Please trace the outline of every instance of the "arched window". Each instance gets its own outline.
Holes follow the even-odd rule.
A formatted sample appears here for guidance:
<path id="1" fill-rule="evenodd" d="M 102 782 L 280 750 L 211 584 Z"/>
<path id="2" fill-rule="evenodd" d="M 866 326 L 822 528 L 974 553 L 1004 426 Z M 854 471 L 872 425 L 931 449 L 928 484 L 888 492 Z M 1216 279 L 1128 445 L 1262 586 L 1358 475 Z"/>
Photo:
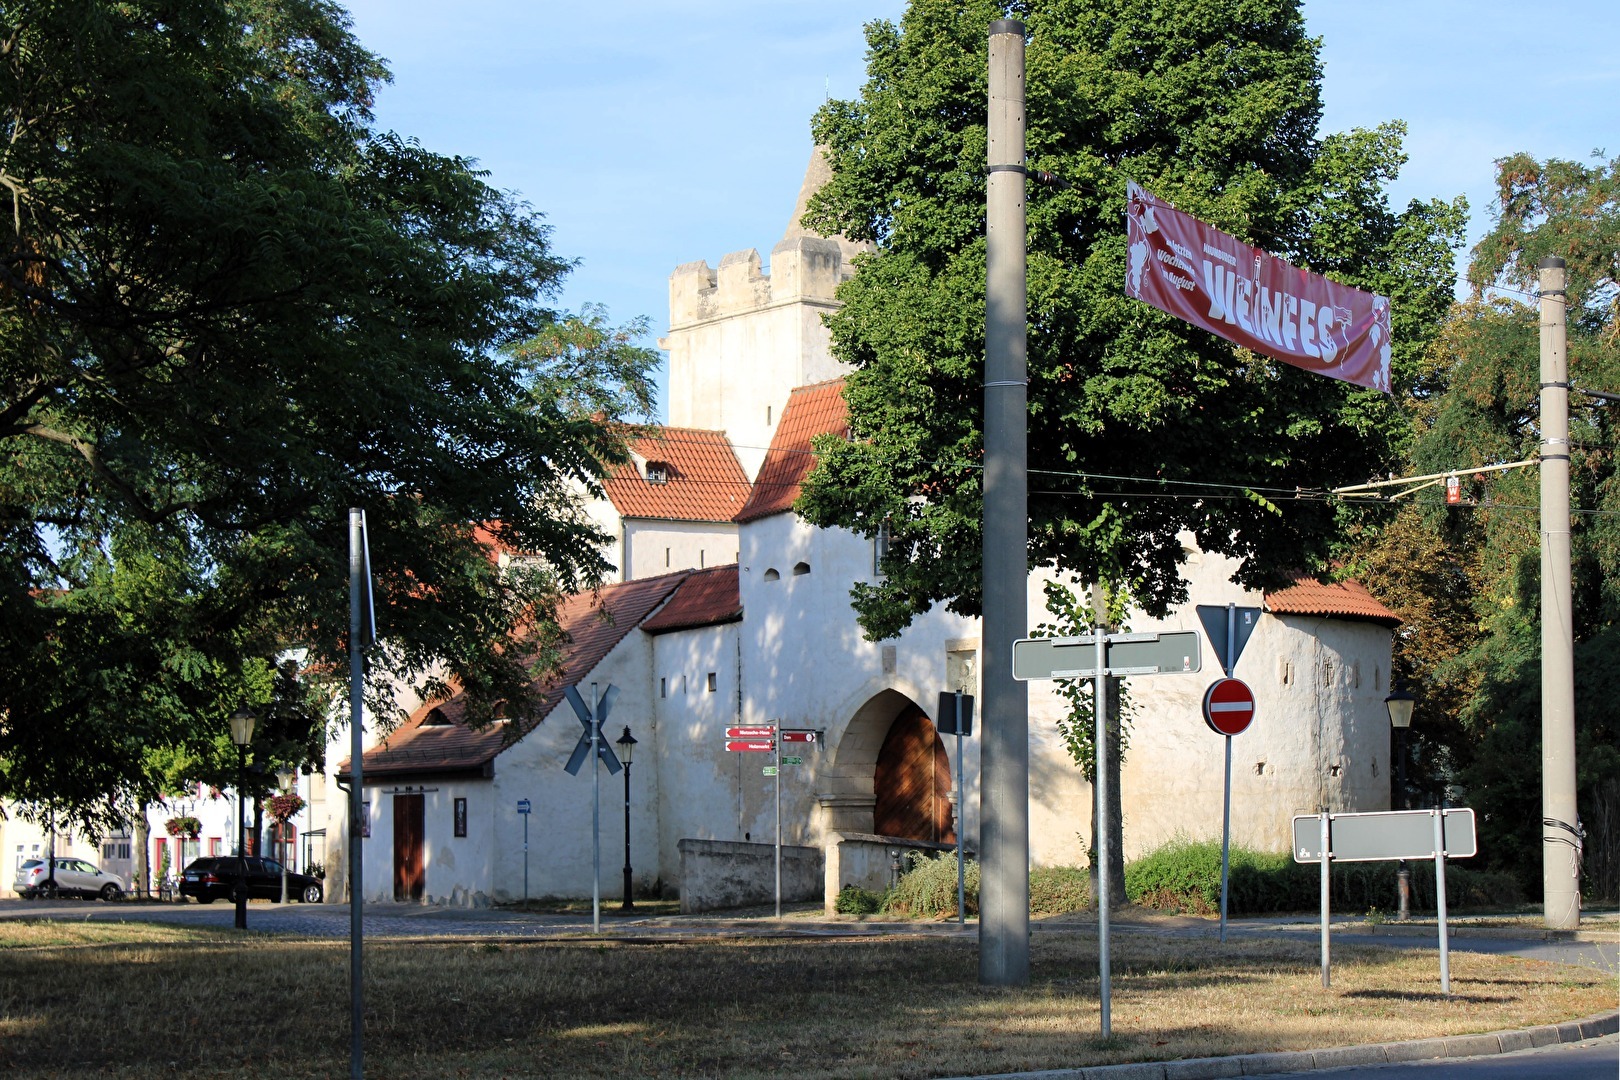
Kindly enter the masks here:
<path id="1" fill-rule="evenodd" d="M 781 574 L 774 568 L 768 568 L 763 575 L 763 580 L 770 582 L 779 580 Z"/>
<path id="2" fill-rule="evenodd" d="M 808 575 L 811 571 L 810 565 L 806 562 L 800 562 L 795 564 L 792 572 L 794 576 Z"/>

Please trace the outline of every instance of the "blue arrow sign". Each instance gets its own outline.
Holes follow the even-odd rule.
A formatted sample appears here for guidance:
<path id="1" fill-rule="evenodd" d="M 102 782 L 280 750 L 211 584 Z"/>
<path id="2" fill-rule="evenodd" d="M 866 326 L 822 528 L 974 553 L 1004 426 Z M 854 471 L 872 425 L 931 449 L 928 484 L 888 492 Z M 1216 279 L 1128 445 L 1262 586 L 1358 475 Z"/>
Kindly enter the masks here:
<path id="1" fill-rule="evenodd" d="M 573 708 L 584 730 L 565 767 L 565 771 L 576 776 L 590 753 L 593 720 L 590 709 L 575 687 L 569 685 L 564 692 L 565 698 Z M 610 774 L 616 774 L 622 767 L 601 729 L 618 694 L 618 688 L 610 684 L 599 700 L 594 720 L 599 759 L 606 764 Z"/>
<path id="2" fill-rule="evenodd" d="M 521 815 L 526 815 L 530 813 L 532 808 L 530 799 L 522 799 L 517 802 L 517 812 Z"/>

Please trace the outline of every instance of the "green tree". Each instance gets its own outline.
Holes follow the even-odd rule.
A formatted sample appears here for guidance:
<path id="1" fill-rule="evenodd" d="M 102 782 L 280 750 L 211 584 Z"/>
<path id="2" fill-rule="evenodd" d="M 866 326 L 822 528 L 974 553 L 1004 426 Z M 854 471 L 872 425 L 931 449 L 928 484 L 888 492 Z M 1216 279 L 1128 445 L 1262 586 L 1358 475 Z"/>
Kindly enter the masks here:
<path id="1" fill-rule="evenodd" d="M 489 185 L 471 160 L 437 154 L 375 125 L 369 108 L 385 67 L 351 35 L 346 14 L 326 0 L 0 0 L 0 191 L 0 530 L 0 798 L 65 800 L 87 819 L 116 814 L 115 793 L 152 793 L 145 751 L 162 746 L 202 759 L 234 707 L 271 703 L 270 659 L 291 643 L 308 647 L 314 677 L 341 671 L 346 644 L 347 508 L 367 508 L 382 643 L 371 652 L 373 704 L 392 715 L 383 689 L 396 677 L 430 692 L 461 685 L 487 717 L 500 700 L 520 710 L 559 594 L 598 583 L 605 568 L 598 535 L 575 498 L 624 455 L 624 420 L 647 411 L 649 355 L 594 316 L 561 321 L 547 305 L 570 264 L 553 254 L 541 215 Z M 544 573 L 502 575 L 485 541 L 543 557 Z M 583 327 L 613 339 L 558 352 L 521 344 Z M 518 626 L 542 629 L 533 653 L 506 648 Z"/>
<path id="2" fill-rule="evenodd" d="M 1417 202 L 1395 213 L 1383 193 L 1403 161 L 1400 123 L 1318 138 L 1320 61 L 1295 0 L 1122 3 L 1118 0 L 1031 0 L 1011 6 L 1027 23 L 1029 165 L 1068 178 L 1071 189 L 1028 188 L 1030 563 L 1118 583 L 1152 614 L 1184 598 L 1182 533 L 1190 531 L 1205 550 L 1237 557 L 1241 582 L 1274 585 L 1287 572 L 1324 564 L 1351 511 L 1294 493 L 1365 479 L 1395 460 L 1410 430 L 1400 399 L 1301 372 L 1244 351 L 1125 297 L 1125 180 L 1135 179 L 1184 210 L 1308 268 L 1393 298 L 1397 393 L 1410 394 L 1420 378 L 1416 363 L 1449 304 L 1451 254 L 1465 222 L 1464 202 Z M 886 523 L 892 538 L 884 580 L 855 588 L 854 603 L 868 636 L 890 636 L 937 602 L 965 615 L 979 613 L 981 420 L 983 371 L 986 30 L 1008 7 L 995 0 L 913 0 L 900 22 L 868 25 L 868 80 L 858 100 L 827 102 L 812 123 L 816 140 L 827 145 L 833 178 L 809 204 L 807 226 L 876 243 L 829 320 L 837 355 L 855 367 L 845 387 L 854 439 L 828 440 L 799 509 L 811 522 L 872 535 Z"/>
<path id="3" fill-rule="evenodd" d="M 1466 479 L 1463 504 L 1449 509 L 1436 497 L 1404 511 L 1365 548 L 1366 582 L 1408 622 L 1396 642 L 1396 669 L 1410 672 L 1420 693 L 1414 733 L 1428 752 L 1421 759 L 1434 782 L 1449 784 L 1481 811 L 1481 849 L 1490 865 L 1515 873 L 1531 896 L 1541 889 L 1539 475 L 1532 468 Z M 1521 153 L 1498 161 L 1498 198 L 1495 225 L 1474 251 L 1468 274 L 1475 298 L 1457 305 L 1426 360 L 1434 393 L 1422 406 L 1410 465 L 1419 474 L 1534 458 L 1539 444 L 1539 315 L 1533 300 L 1538 259 L 1561 254 L 1569 267 L 1569 366 L 1574 386 L 1614 392 L 1620 384 L 1620 158 L 1588 165 L 1558 160 L 1539 162 Z M 1588 830 L 1585 892 L 1605 898 L 1620 890 L 1620 599 L 1620 441 L 1611 406 L 1576 393 L 1571 398 L 1571 483 L 1578 786 L 1580 814 Z"/>

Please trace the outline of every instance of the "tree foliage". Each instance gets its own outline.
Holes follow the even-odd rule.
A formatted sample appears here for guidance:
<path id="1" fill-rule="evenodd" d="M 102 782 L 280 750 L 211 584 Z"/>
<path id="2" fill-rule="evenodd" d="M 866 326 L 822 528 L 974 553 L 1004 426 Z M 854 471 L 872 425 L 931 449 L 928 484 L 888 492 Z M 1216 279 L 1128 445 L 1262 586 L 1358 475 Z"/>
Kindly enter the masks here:
<path id="1" fill-rule="evenodd" d="M 1236 347 L 1125 297 L 1125 181 L 1133 178 L 1186 211 L 1312 270 L 1393 297 L 1396 391 L 1406 396 L 1421 384 L 1418 361 L 1449 304 L 1450 258 L 1465 219 L 1464 202 L 1422 201 L 1392 212 L 1383 193 L 1403 161 L 1400 123 L 1318 138 L 1320 62 L 1295 0 L 1127 4 L 1113 0 L 1029 0 L 1012 6 L 1028 25 L 1028 163 L 1068 179 L 1071 189 L 1028 188 L 1030 563 L 1120 583 L 1151 614 L 1184 599 L 1182 533 L 1191 532 L 1203 549 L 1237 557 L 1241 582 L 1275 585 L 1287 572 L 1320 565 L 1334 549 L 1345 511 L 1292 493 L 1366 479 L 1396 459 L 1410 428 L 1398 399 L 1291 369 Z M 993 0 L 913 0 L 900 22 L 868 25 L 868 80 L 857 100 L 827 102 L 813 121 L 816 140 L 827 145 L 833 177 L 809 204 L 806 225 L 878 246 L 839 293 L 844 307 L 829 319 L 836 354 L 854 367 L 845 387 L 854 439 L 822 441 L 820 464 L 798 508 L 813 523 L 873 534 L 886 523 L 893 539 L 883 581 L 857 587 L 853 600 L 868 636 L 890 636 L 938 601 L 969 616 L 980 611 L 980 481 L 985 267 L 986 29 L 1007 7 Z"/>
<path id="2" fill-rule="evenodd" d="M 1492 865 L 1515 872 L 1531 894 L 1541 888 L 1539 475 L 1532 469 L 1464 478 L 1463 503 L 1448 509 L 1437 497 L 1405 509 L 1363 549 L 1364 581 L 1407 622 L 1396 641 L 1396 670 L 1407 672 L 1420 693 L 1412 731 L 1426 752 L 1419 759 L 1436 784 L 1447 784 L 1481 810 L 1481 850 Z M 1468 273 L 1475 298 L 1457 305 L 1426 360 L 1433 393 L 1422 403 L 1409 466 L 1420 474 L 1532 459 L 1539 445 L 1539 315 L 1535 304 L 1536 262 L 1549 254 L 1565 257 L 1569 272 L 1568 347 L 1570 378 L 1575 387 L 1620 392 L 1620 159 L 1586 165 L 1519 154 L 1498 161 L 1498 210 L 1493 228 L 1475 249 Z M 1586 890 L 1605 897 L 1620 894 L 1620 656 L 1620 441 L 1612 405 L 1575 393 L 1570 398 L 1573 604 L 1579 805 L 1588 830 Z"/>
<path id="3" fill-rule="evenodd" d="M 346 14 L 326 0 L 44 0 L 0 0 L 0 190 L 0 548 L 0 797 L 64 799 L 87 816 L 113 792 L 152 793 L 145 752 L 166 746 L 200 759 L 234 707 L 272 702 L 272 658 L 291 642 L 309 648 L 309 674 L 339 670 L 346 643 L 347 508 L 367 508 L 382 645 L 373 651 L 374 699 L 394 676 L 433 692 L 454 681 L 483 703 L 524 701 L 531 657 L 505 649 L 516 626 L 545 626 L 559 593 L 593 585 L 604 571 L 598 536 L 573 497 L 623 455 L 621 417 L 646 411 L 648 355 L 624 340 L 561 352 L 519 344 L 584 326 L 614 336 L 599 318 L 560 322 L 547 304 L 569 264 L 552 252 L 540 214 L 489 185 L 471 160 L 438 154 L 375 125 L 369 108 L 385 67 L 351 35 Z M 477 529 L 484 523 L 496 544 L 544 556 L 545 574 L 501 575 Z"/>

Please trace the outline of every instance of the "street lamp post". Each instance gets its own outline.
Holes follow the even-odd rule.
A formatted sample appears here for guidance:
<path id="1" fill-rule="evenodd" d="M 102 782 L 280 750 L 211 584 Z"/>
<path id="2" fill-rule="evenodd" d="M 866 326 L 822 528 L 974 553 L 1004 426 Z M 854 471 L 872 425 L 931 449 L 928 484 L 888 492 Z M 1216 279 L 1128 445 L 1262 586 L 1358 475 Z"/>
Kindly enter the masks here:
<path id="1" fill-rule="evenodd" d="M 629 728 L 625 726 L 622 736 L 615 741 L 624 769 L 624 836 L 625 858 L 623 872 L 623 899 L 620 911 L 633 911 L 630 823 L 630 774 L 634 747 L 638 741 L 631 734 Z"/>
<path id="2" fill-rule="evenodd" d="M 1384 699 L 1396 740 L 1396 785 L 1400 806 L 1395 809 L 1408 809 L 1406 768 L 1408 732 L 1411 724 L 1415 703 L 1413 695 L 1403 689 L 1395 689 Z M 1397 866 L 1398 909 L 1397 920 L 1404 921 L 1409 917 L 1410 901 L 1410 872 L 1405 860 L 1398 860 Z"/>
<path id="3" fill-rule="evenodd" d="M 229 719 L 231 737 L 238 751 L 237 790 L 238 802 L 237 813 L 238 835 L 237 851 L 239 872 L 238 883 L 232 894 L 235 904 L 235 928 L 245 930 L 247 926 L 247 893 L 245 839 L 245 810 L 243 786 L 245 781 L 245 762 L 246 750 L 251 740 L 257 716 L 250 710 L 241 707 Z"/>
<path id="4" fill-rule="evenodd" d="M 277 822 L 280 844 L 279 859 L 281 871 L 281 890 L 280 903 L 285 906 L 288 902 L 287 837 L 287 821 L 278 817 Z M 277 771 L 278 786 L 281 793 L 288 793 L 296 780 L 297 774 L 293 769 L 284 768 Z"/>

